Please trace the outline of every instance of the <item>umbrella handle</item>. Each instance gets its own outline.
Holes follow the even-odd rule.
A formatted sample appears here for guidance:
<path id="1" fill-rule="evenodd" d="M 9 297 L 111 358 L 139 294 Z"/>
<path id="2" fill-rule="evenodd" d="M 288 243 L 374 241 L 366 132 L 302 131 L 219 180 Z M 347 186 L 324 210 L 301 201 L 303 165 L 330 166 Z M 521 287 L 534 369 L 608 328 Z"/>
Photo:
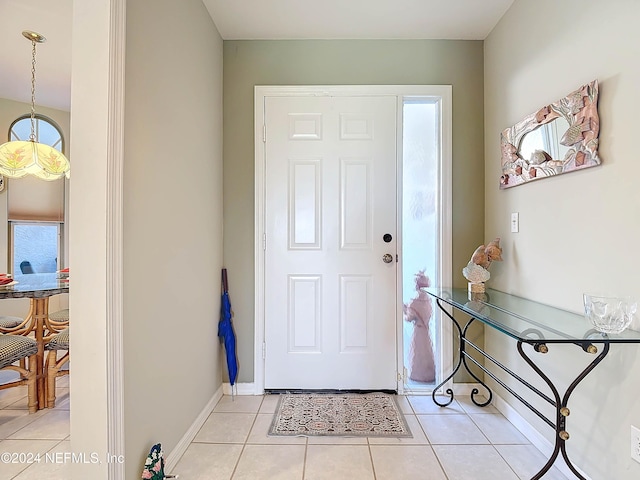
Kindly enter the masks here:
<path id="1" fill-rule="evenodd" d="M 228 269 L 224 268 L 222 270 L 222 280 L 223 292 L 228 292 L 228 285 L 227 274 L 227 270 Z"/>

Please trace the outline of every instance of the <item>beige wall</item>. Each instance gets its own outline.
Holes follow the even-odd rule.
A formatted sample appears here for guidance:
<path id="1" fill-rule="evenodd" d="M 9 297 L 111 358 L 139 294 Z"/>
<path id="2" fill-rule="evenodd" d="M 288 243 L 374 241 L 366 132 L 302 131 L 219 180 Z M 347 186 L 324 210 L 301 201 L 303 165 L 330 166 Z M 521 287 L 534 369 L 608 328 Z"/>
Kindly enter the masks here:
<path id="1" fill-rule="evenodd" d="M 221 385 L 220 344 L 217 337 L 220 299 L 220 273 L 222 265 L 222 41 L 201 0 L 140 0 L 127 2 L 127 15 L 124 194 L 124 385 L 126 478 L 139 478 L 146 455 L 154 443 L 161 442 L 167 454 L 173 449 Z"/>
<path id="2" fill-rule="evenodd" d="M 239 340 L 240 382 L 252 382 L 254 378 L 254 149 L 253 89 L 255 85 L 426 84 L 451 84 L 453 88 L 453 271 L 460 272 L 470 255 L 483 240 L 482 152 L 483 148 L 483 65 L 482 41 L 387 41 L 383 40 L 349 41 L 309 41 L 224 41 L 224 262 L 229 271 L 230 293 L 235 314 L 234 323 Z M 462 275 L 453 275 L 459 285 L 464 285 Z"/>
<path id="3" fill-rule="evenodd" d="M 202 2 L 195 0 L 176 2 L 163 0 L 127 2 L 124 204 L 123 228 L 124 232 L 124 397 L 126 478 L 139 478 L 149 447 L 160 441 L 168 454 L 173 449 L 221 385 L 220 347 L 216 334 L 222 254 L 222 41 Z M 91 192 L 83 191 L 84 201 L 91 202 Z"/>
<path id="4" fill-rule="evenodd" d="M 30 113 L 31 104 L 0 98 L 0 144 L 8 141 L 8 134 L 11 123 L 19 117 Z M 4 191 L 0 193 L 0 272 L 8 272 L 8 240 L 9 236 L 7 218 L 7 192 L 12 180 L 5 178 L 6 186 Z M 70 116 L 69 112 L 43 107 L 36 106 L 36 113 L 44 115 L 50 118 L 61 128 L 65 141 L 65 145 L 69 146 L 70 134 Z M 29 301 L 25 299 L 12 299 L 2 301 L 2 314 L 9 315 L 23 316 L 27 314 L 29 307 Z M 51 301 L 50 311 L 59 307 L 58 298 L 54 297 Z"/>
<path id="5" fill-rule="evenodd" d="M 492 268 L 492 287 L 577 312 L 582 310 L 582 292 L 595 291 L 640 295 L 637 273 L 640 269 L 637 251 L 640 238 L 640 190 L 636 184 L 640 174 L 635 129 L 639 100 L 640 68 L 636 52 L 640 37 L 637 21 L 640 16 L 640 3 L 634 0 L 619 0 L 586 2 L 578 0 L 517 0 L 485 41 L 485 236 L 502 235 L 505 261 Z M 600 81 L 600 146 L 601 166 L 500 191 L 498 187 L 500 172 L 499 133 L 543 105 L 553 102 L 594 78 Z M 640 347 L 635 345 L 613 346 L 611 353 L 574 393 L 567 429 L 571 435 L 567 448 L 571 457 L 594 480 L 640 478 L 640 465 L 629 458 L 630 424 L 640 426 L 640 383 L 636 373 L 640 368 Z M 555 347 L 540 361 L 561 381 L 568 381 L 592 358 L 576 346 Z M 493 331 L 486 331 L 488 349 L 526 374 L 529 370 L 516 360 L 514 343 Z M 509 212 L 520 212 L 520 233 L 509 233 Z M 552 431 L 514 402 L 533 424 L 550 438 Z"/>
<path id="6" fill-rule="evenodd" d="M 126 1 L 126 46 L 121 46 L 125 1 L 103 2 L 75 2 L 72 79 L 71 154 L 74 159 L 71 188 L 70 268 L 74 271 L 70 305 L 72 317 L 82 319 L 72 328 L 74 374 L 70 378 L 72 451 L 125 456 L 124 478 L 138 478 L 151 445 L 160 441 L 169 455 L 221 385 L 220 347 L 216 336 L 222 251 L 222 40 L 201 1 Z M 123 385 L 109 385 L 109 380 L 119 382 L 119 371 L 110 372 L 109 350 L 118 362 L 118 351 L 109 341 L 117 336 L 121 310 L 123 325 Z M 107 478 L 107 463 L 97 464 L 72 463 L 72 478 Z M 122 398 L 125 444 L 120 446 L 118 432 L 110 431 L 109 405 Z M 120 146 L 118 131 L 123 95 L 124 172 L 117 170 Z M 120 91 L 118 61 L 121 48 L 126 52 L 125 92 Z M 120 183 L 124 192 L 122 212 L 107 205 L 108 200 L 119 204 Z M 120 259 L 120 232 L 122 231 L 122 255 Z M 174 168 L 181 161 L 187 168 Z"/>

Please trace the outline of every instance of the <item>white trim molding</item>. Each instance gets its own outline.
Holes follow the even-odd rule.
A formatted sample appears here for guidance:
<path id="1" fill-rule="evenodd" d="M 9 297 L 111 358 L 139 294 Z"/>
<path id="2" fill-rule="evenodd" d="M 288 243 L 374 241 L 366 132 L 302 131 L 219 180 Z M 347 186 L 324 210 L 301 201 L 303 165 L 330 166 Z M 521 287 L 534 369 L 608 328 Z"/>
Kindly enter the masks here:
<path id="1" fill-rule="evenodd" d="M 126 0 L 110 0 L 103 2 L 73 2 L 72 73 L 70 151 L 74 180 L 69 182 L 69 243 L 73 246 L 69 252 L 69 264 L 77 280 L 69 297 L 71 316 L 84 319 L 73 326 L 71 336 L 74 343 L 74 372 L 69 381 L 74 403 L 70 413 L 71 447 L 74 452 L 95 452 L 101 456 L 124 458 L 125 450 L 123 332 L 123 185 L 124 141 Z M 115 479 L 125 478 L 125 466 L 136 459 L 125 459 L 126 464 L 118 461 L 101 462 L 97 464 L 72 462 L 70 468 L 72 478 Z M 91 338 L 92 342 L 74 342 L 76 338 Z M 85 241 L 88 231 L 92 231 L 92 241 Z"/>
<path id="2" fill-rule="evenodd" d="M 247 383 L 236 383 L 233 388 L 233 393 L 230 383 L 224 383 L 222 387 L 224 395 L 237 395 L 241 396 L 260 395 L 264 393 L 264 388 L 257 392 L 255 382 L 249 382 Z"/>
<path id="3" fill-rule="evenodd" d="M 108 394 L 107 411 L 109 452 L 125 452 L 124 403 L 123 307 L 123 195 L 125 68 L 126 28 L 126 0 L 113 0 L 111 4 L 110 33 L 110 60 L 108 138 L 107 195 L 107 297 L 106 301 L 107 315 L 107 390 Z M 111 462 L 108 466 L 108 478 L 112 480 L 124 478 L 125 474 L 124 462 Z"/>

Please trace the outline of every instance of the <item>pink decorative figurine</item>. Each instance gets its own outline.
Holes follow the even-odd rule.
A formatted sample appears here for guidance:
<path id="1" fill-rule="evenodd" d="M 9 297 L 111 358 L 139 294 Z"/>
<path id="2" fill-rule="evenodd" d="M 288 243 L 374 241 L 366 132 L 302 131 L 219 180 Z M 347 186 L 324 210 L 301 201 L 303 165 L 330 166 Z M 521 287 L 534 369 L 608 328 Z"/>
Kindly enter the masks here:
<path id="1" fill-rule="evenodd" d="M 412 338 L 409 351 L 409 379 L 419 382 L 430 383 L 435 382 L 435 361 L 433 347 L 431 337 L 429 331 L 429 325 L 432 314 L 432 308 L 431 301 L 428 294 L 420 289 L 430 286 L 430 280 L 425 274 L 424 269 L 415 275 L 415 281 L 417 294 L 408 305 L 404 303 L 403 310 L 406 321 L 413 322 L 414 326 Z"/>

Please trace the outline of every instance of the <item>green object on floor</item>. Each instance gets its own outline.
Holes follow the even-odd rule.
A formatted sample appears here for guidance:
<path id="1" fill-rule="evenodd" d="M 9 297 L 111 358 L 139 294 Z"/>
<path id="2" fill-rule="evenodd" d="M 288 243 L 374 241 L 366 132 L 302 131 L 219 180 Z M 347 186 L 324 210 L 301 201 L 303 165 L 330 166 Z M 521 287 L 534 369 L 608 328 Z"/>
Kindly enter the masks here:
<path id="1" fill-rule="evenodd" d="M 164 471 L 164 461 L 162 448 L 160 442 L 152 447 L 148 456 L 145 462 L 145 466 L 141 478 L 145 480 L 164 480 L 170 478 L 178 478 L 178 475 L 166 475 Z"/>
<path id="2" fill-rule="evenodd" d="M 152 447 L 146 460 L 144 469 L 141 478 L 149 480 L 164 480 L 165 477 L 164 472 L 164 462 L 163 453 L 161 448 L 161 444 L 157 444 Z"/>

